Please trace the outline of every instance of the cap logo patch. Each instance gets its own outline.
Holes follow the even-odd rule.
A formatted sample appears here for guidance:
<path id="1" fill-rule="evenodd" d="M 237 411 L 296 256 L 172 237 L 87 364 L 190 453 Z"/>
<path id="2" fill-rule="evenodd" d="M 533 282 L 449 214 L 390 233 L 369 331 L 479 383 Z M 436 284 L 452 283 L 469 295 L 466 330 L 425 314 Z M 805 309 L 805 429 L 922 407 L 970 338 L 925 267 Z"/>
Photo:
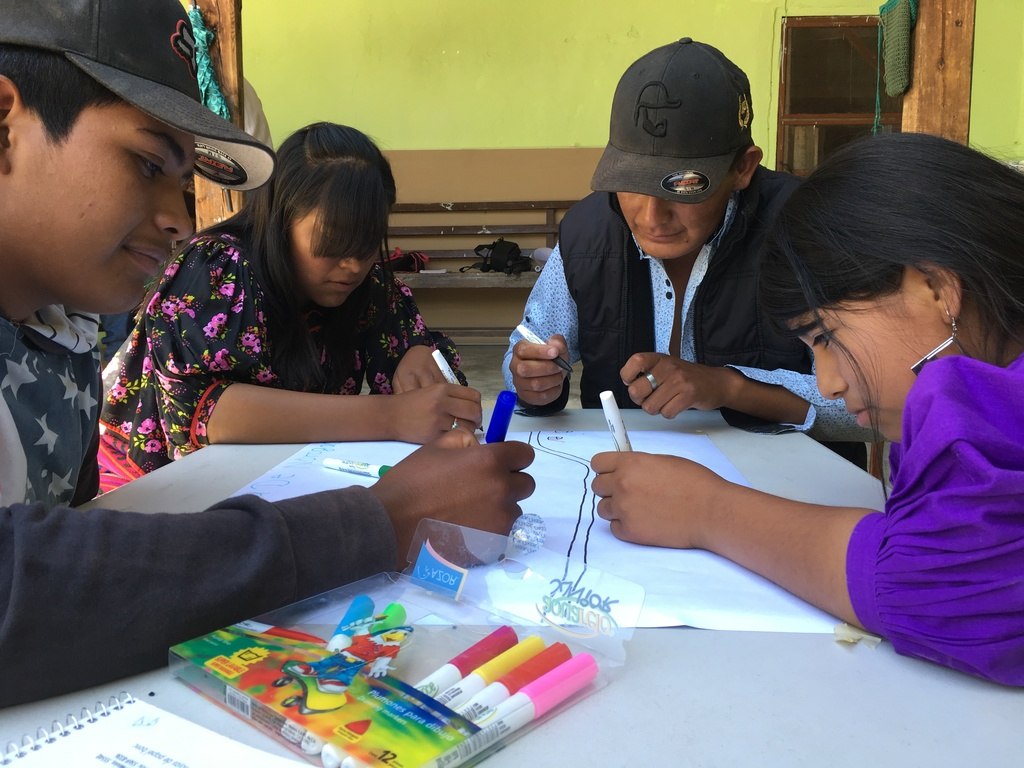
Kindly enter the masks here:
<path id="1" fill-rule="evenodd" d="M 745 94 L 741 93 L 739 95 L 738 114 L 738 121 L 740 129 L 746 129 L 749 127 L 751 120 L 751 112 L 748 100 Z"/>
<path id="2" fill-rule="evenodd" d="M 170 39 L 172 50 L 183 60 L 187 63 L 192 79 L 197 79 L 197 67 L 195 59 L 195 42 L 190 22 L 180 18 Z"/>
<path id="3" fill-rule="evenodd" d="M 706 191 L 710 186 L 710 181 L 707 176 L 696 170 L 676 171 L 661 180 L 661 187 L 668 192 L 681 196 L 695 195 Z"/>
<path id="4" fill-rule="evenodd" d="M 663 82 L 655 81 L 645 85 L 641 90 L 634 109 L 634 124 L 641 127 L 645 132 L 654 137 L 661 138 L 667 135 L 667 119 L 658 119 L 657 111 L 663 109 L 678 109 L 681 105 L 682 101 L 671 99 L 667 88 Z"/>
<path id="5" fill-rule="evenodd" d="M 241 165 L 234 159 L 217 148 L 197 141 L 195 145 L 196 154 L 195 169 L 205 177 L 217 183 L 229 186 L 235 186 L 245 183 L 248 177 Z"/>

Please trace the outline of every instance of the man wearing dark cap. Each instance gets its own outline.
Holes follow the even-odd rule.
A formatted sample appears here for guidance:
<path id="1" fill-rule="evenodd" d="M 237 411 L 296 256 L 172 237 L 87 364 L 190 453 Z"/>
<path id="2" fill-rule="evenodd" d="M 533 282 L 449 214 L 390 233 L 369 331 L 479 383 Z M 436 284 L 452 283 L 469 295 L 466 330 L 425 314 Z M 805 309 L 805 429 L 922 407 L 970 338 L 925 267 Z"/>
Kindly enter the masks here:
<path id="1" fill-rule="evenodd" d="M 418 520 L 431 517 L 507 534 L 534 482 L 520 470 L 530 463 L 533 449 L 515 441 L 482 446 L 468 433 L 458 429 L 400 462 L 371 489 L 356 487 L 272 503 L 250 496 L 231 499 L 199 514 L 144 514 L 95 509 L 83 513 L 69 507 L 96 494 L 99 385 L 96 312 L 123 312 L 139 300 L 147 281 L 163 269 L 174 241 L 186 239 L 192 230 L 182 189 L 194 170 L 235 189 L 257 188 L 273 172 L 273 152 L 205 108 L 199 100 L 192 30 L 179 0 L 0 0 L 0 680 L 0 708 L 102 682 L 166 664 L 169 645 L 369 575 L 403 566 Z M 454 489 L 446 482 L 451 472 L 475 479 Z"/>
<path id="2" fill-rule="evenodd" d="M 775 215 L 799 179 L 761 167 L 762 152 L 751 140 L 752 104 L 747 76 L 716 48 L 685 38 L 647 53 L 628 68 L 618 83 L 612 104 L 609 142 L 592 178 L 593 193 L 573 207 L 561 222 L 559 240 L 528 300 L 522 323 L 547 343 L 531 344 L 514 331 L 505 360 L 506 380 L 529 411 L 540 414 L 562 410 L 569 396 L 569 378 L 553 358 L 582 363 L 580 391 L 582 407 L 599 407 L 599 392 L 611 389 L 621 407 L 638 407 L 671 419 L 687 408 L 720 409 L 729 422 L 753 429 L 803 429 L 818 438 L 861 441 L 871 439 L 846 413 L 842 401 L 826 401 L 816 389 L 810 352 L 799 340 L 784 338 L 756 308 L 759 245 Z M 864 445 L 843 445 L 863 463 Z"/>

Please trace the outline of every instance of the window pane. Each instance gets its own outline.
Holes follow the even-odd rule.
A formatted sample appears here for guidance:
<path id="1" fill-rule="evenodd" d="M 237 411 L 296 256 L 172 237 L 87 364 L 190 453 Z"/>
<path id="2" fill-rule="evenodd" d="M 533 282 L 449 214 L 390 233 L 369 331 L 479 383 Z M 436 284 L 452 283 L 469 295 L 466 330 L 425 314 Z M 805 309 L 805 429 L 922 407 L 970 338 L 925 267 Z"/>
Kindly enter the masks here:
<path id="1" fill-rule="evenodd" d="M 869 26 L 827 27 L 802 27 L 792 26 L 787 28 L 787 64 L 783 112 L 789 114 L 875 113 L 876 67 L 878 55 L 878 28 Z M 880 84 L 882 112 L 900 112 L 900 99 L 885 96 L 883 80 Z"/>
<path id="2" fill-rule="evenodd" d="M 780 158 L 777 168 L 799 175 L 807 175 L 826 157 L 832 154 L 841 146 L 855 139 L 871 134 L 871 125 L 791 125 L 783 127 L 784 135 L 784 156 Z M 879 133 L 889 133 L 898 129 L 892 125 L 882 125 Z"/>

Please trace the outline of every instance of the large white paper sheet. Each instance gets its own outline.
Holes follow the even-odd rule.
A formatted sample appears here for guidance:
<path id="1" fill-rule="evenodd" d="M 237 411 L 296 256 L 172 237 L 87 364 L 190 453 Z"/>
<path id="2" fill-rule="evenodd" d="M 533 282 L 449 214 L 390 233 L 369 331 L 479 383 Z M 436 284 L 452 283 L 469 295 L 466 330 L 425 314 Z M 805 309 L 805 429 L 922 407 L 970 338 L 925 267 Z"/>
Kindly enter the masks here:
<path id="1" fill-rule="evenodd" d="M 538 484 L 534 495 L 521 504 L 524 512 L 542 516 L 547 533 L 542 547 L 556 556 L 548 567 L 557 569 L 557 576 L 573 579 L 588 565 L 640 584 L 647 593 L 638 626 L 651 627 L 684 625 L 712 629 L 829 633 L 838 621 L 795 597 L 770 582 L 718 556 L 704 551 L 667 549 L 637 545 L 617 540 L 596 513 L 596 499 L 589 488 L 594 476 L 588 460 L 596 453 L 615 448 L 607 431 L 541 431 L 510 433 L 508 439 L 525 441 L 535 447 L 536 457 L 529 470 Z M 352 485 L 370 486 L 375 480 L 324 468 L 323 459 L 333 457 L 379 464 L 394 464 L 418 447 L 405 442 L 311 444 L 237 492 L 253 493 L 271 500 Z M 630 431 L 633 450 L 681 456 L 695 460 L 730 481 L 748 485 L 738 471 L 706 435 L 658 431 Z"/>

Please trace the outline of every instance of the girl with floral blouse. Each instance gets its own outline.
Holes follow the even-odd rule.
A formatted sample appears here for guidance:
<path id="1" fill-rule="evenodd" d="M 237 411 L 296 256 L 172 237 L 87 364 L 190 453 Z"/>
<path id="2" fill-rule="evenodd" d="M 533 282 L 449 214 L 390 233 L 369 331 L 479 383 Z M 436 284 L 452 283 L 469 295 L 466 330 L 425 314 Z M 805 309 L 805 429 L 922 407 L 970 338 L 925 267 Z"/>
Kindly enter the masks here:
<path id="1" fill-rule="evenodd" d="M 482 420 L 480 394 L 475 389 L 446 383 L 430 353 L 439 348 L 463 383 L 457 352 L 449 338 L 427 328 L 408 287 L 390 273 L 384 260 L 388 217 L 397 195 L 389 162 L 369 138 L 355 128 L 320 122 L 297 131 L 281 145 L 273 180 L 252 194 L 239 214 L 195 236 L 170 264 L 143 304 L 136 326 L 120 355 L 120 370 L 104 401 L 100 455 L 105 488 L 113 487 L 211 443 L 262 443 L 367 440 L 396 440 L 423 443 L 454 427 L 474 430 Z M 359 396 L 365 383 L 369 393 L 388 397 Z"/>

